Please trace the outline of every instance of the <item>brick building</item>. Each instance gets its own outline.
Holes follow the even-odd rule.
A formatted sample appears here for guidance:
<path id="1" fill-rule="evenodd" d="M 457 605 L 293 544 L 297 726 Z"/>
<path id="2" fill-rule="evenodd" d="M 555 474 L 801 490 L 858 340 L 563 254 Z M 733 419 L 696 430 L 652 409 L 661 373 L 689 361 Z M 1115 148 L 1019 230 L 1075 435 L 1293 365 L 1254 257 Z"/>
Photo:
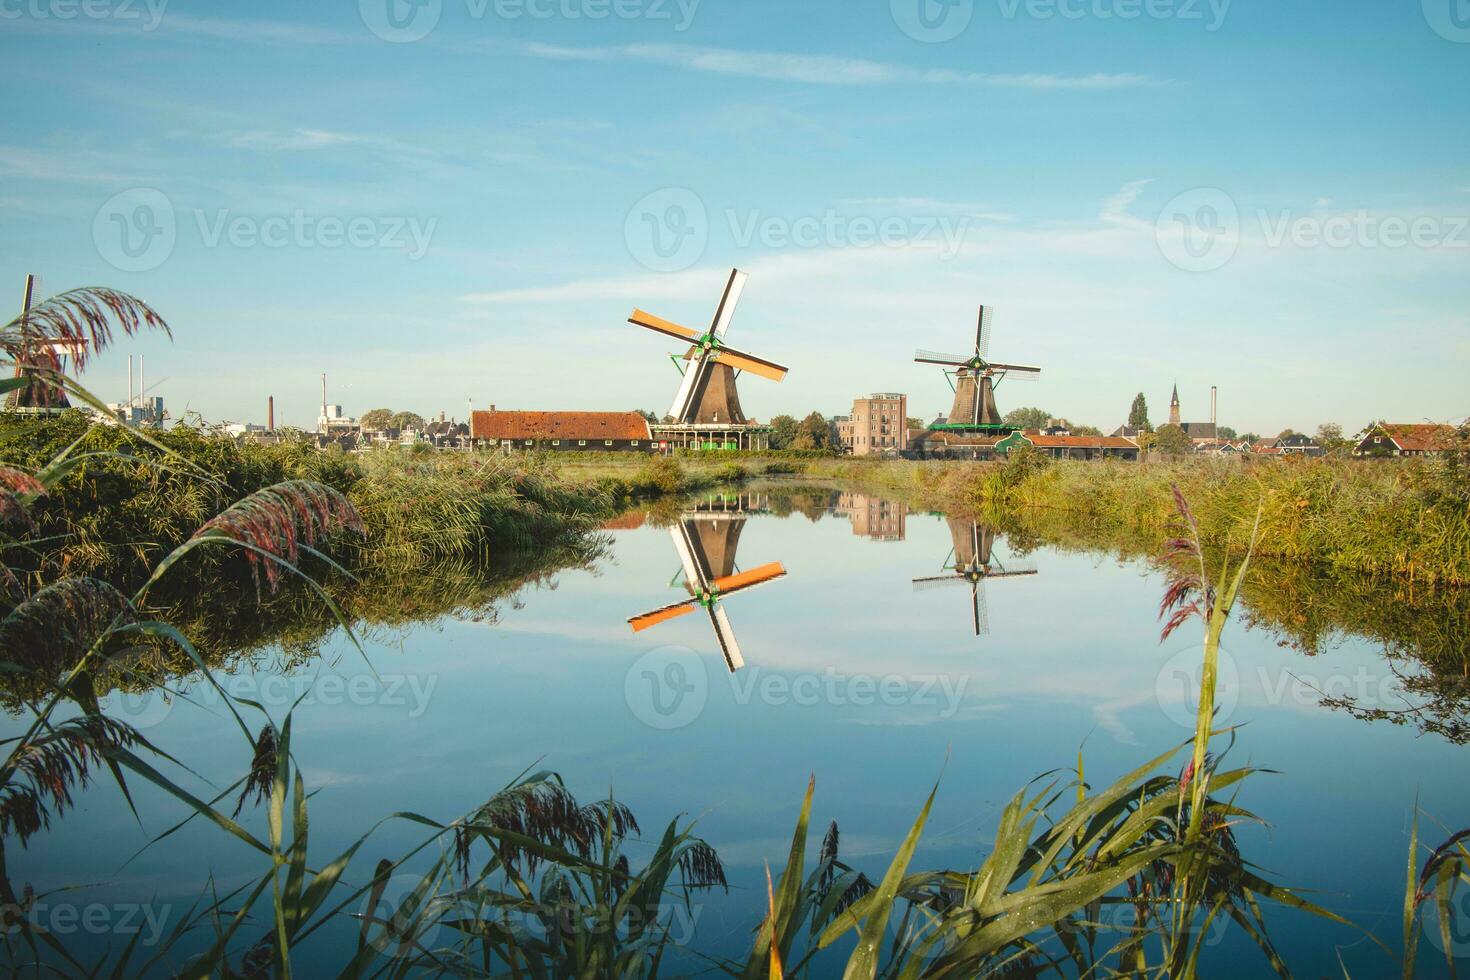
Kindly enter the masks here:
<path id="1" fill-rule="evenodd" d="M 471 433 L 475 442 L 512 450 L 590 451 L 624 451 L 647 452 L 656 449 L 648 422 L 638 412 L 552 412 L 491 410 L 473 412 Z"/>
<path id="2" fill-rule="evenodd" d="M 838 436 L 845 450 L 856 456 L 903 453 L 908 449 L 907 396 L 900 393 L 877 393 L 854 401 L 851 416 L 837 420 Z"/>

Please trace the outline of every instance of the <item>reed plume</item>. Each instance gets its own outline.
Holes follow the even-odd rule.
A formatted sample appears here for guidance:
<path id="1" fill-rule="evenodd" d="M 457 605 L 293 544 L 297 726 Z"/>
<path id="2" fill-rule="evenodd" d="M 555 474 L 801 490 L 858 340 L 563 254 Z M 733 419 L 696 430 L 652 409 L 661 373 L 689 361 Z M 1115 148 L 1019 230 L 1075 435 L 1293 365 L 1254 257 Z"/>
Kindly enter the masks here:
<path id="1" fill-rule="evenodd" d="M 56 678 L 75 667 L 109 632 L 138 621 L 138 614 L 131 601 L 109 583 L 93 578 L 78 577 L 65 579 L 48 586 L 17 605 L 0 623 L 0 650 L 5 658 L 36 670 L 48 678 Z"/>
<path id="2" fill-rule="evenodd" d="M 222 538 L 246 545 L 249 563 L 258 583 L 262 568 L 269 588 L 274 592 L 282 574 L 281 565 L 265 556 L 273 556 L 292 566 L 299 563 L 301 547 L 313 548 L 318 541 L 341 528 L 364 534 L 364 526 L 358 511 L 340 491 L 319 483 L 303 480 L 289 480 L 261 489 L 235 503 L 200 527 L 192 539 Z"/>

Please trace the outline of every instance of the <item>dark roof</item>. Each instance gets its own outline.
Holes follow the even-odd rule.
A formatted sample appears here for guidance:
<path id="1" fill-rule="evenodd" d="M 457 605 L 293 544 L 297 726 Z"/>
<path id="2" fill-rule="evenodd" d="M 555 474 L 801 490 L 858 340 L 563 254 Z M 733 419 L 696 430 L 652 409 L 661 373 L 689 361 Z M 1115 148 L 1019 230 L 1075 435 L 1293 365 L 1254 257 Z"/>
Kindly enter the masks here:
<path id="1" fill-rule="evenodd" d="M 1192 439 L 1214 439 L 1218 438 L 1217 424 L 1213 422 L 1184 422 L 1179 425 Z"/>
<path id="2" fill-rule="evenodd" d="M 605 440 L 646 440 L 651 438 L 647 420 L 636 412 L 551 412 L 529 411 L 474 411 L 471 434 L 477 439 L 514 440 L 544 439 Z"/>
<path id="3" fill-rule="evenodd" d="M 1451 426 L 1440 424 L 1396 424 L 1380 423 L 1374 429 L 1380 429 L 1391 438 L 1402 451 L 1432 452 L 1448 450 L 1454 446 L 1455 431 Z"/>
<path id="4" fill-rule="evenodd" d="M 1077 448 L 1137 450 L 1139 445 L 1128 439 L 1115 436 L 1097 436 L 1047 435 L 1027 432 L 1022 435 L 1027 441 L 1040 448 Z"/>

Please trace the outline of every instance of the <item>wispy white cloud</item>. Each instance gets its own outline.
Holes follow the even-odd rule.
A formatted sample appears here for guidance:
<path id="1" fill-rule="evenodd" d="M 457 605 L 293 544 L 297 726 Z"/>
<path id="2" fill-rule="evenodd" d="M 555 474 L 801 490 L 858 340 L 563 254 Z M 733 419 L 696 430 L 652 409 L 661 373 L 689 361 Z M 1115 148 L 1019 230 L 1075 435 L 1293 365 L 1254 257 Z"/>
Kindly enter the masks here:
<path id="1" fill-rule="evenodd" d="M 1139 198 L 1152 179 L 1142 179 L 1127 183 L 1116 193 L 1105 200 L 1102 206 L 1099 217 L 1106 223 L 1115 224 L 1138 220 L 1128 214 L 1128 210 Z"/>
<path id="2" fill-rule="evenodd" d="M 270 130 L 258 129 L 235 133 L 224 134 L 220 137 L 223 143 L 229 147 L 267 151 L 300 151 L 324 149 L 347 144 L 362 142 L 362 138 L 349 134 L 306 128 L 297 128 L 286 130 Z"/>
<path id="3" fill-rule="evenodd" d="M 511 49 L 532 57 L 563 61 L 631 60 L 662 64 L 691 70 L 778 81 L 840 86 L 915 84 L 986 86 L 1040 90 L 1112 90 L 1152 84 L 1152 78 L 1133 72 L 1074 74 L 1041 72 L 993 73 L 941 68 L 918 68 L 897 63 L 822 54 L 750 51 L 674 44 L 638 44 L 604 47 L 582 47 L 529 42 L 514 49 L 501 39 L 432 37 L 425 41 L 447 51 L 478 54 L 488 49 L 503 52 Z M 152 39 L 206 39 L 277 46 L 362 44 L 375 41 L 367 30 L 353 31 L 285 21 L 232 19 L 194 16 L 170 12 L 156 30 L 140 31 L 125 22 L 99 20 L 83 23 L 68 21 L 61 25 L 70 31 L 81 29 L 121 36 L 130 35 Z M 59 31 L 58 22 L 36 20 L 22 23 L 39 31 Z"/>
<path id="4" fill-rule="evenodd" d="M 176 34 L 241 42 L 250 42 L 274 45 L 303 44 L 309 45 L 353 43 L 371 41 L 372 37 L 365 31 L 346 31 L 293 22 L 264 20 L 242 20 L 191 16 L 171 12 L 163 21 L 158 34 Z"/>
<path id="5" fill-rule="evenodd" d="M 961 214 L 987 221 L 1008 222 L 1016 220 L 1013 214 L 995 209 L 987 204 L 972 202 L 950 201 L 929 197 L 871 197 L 842 200 L 839 204 L 846 207 L 862 208 L 882 211 L 886 215 L 909 216 L 928 216 L 944 214 Z"/>
<path id="6" fill-rule="evenodd" d="M 1084 75 L 1063 75 L 1047 73 L 987 73 L 946 69 L 921 69 L 895 63 L 826 55 L 749 51 L 667 44 L 637 44 L 614 48 L 577 48 L 530 45 L 523 50 L 533 56 L 559 59 L 604 60 L 616 58 L 657 63 L 699 71 L 781 81 L 840 86 L 898 84 L 941 84 L 980 85 L 1035 89 L 1071 89 L 1100 90 L 1133 87 L 1149 83 L 1149 77 L 1133 73 L 1096 73 Z"/>

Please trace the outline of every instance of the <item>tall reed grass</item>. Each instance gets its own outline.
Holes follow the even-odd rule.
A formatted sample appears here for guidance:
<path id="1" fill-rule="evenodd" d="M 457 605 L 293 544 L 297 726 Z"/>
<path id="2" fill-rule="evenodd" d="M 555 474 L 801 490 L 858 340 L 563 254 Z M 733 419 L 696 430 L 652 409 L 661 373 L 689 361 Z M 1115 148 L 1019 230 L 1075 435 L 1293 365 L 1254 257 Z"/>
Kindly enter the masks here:
<path id="1" fill-rule="evenodd" d="M 1256 555 L 1408 580 L 1426 585 L 1470 586 L 1470 472 L 1457 454 L 1440 459 L 1360 460 L 1337 458 L 1246 461 L 1199 458 L 1141 464 L 1121 461 L 1052 461 L 1020 451 L 1003 463 L 908 462 L 842 462 L 810 464 L 808 471 L 903 493 L 943 506 L 1011 512 L 1054 512 L 1102 538 L 1121 530 L 1137 538 L 1139 548 L 1157 553 L 1169 536 L 1171 487 L 1178 486 L 1191 502 L 1204 541 L 1215 546 L 1228 542 L 1238 558 L 1260 507 L 1261 532 Z"/>

